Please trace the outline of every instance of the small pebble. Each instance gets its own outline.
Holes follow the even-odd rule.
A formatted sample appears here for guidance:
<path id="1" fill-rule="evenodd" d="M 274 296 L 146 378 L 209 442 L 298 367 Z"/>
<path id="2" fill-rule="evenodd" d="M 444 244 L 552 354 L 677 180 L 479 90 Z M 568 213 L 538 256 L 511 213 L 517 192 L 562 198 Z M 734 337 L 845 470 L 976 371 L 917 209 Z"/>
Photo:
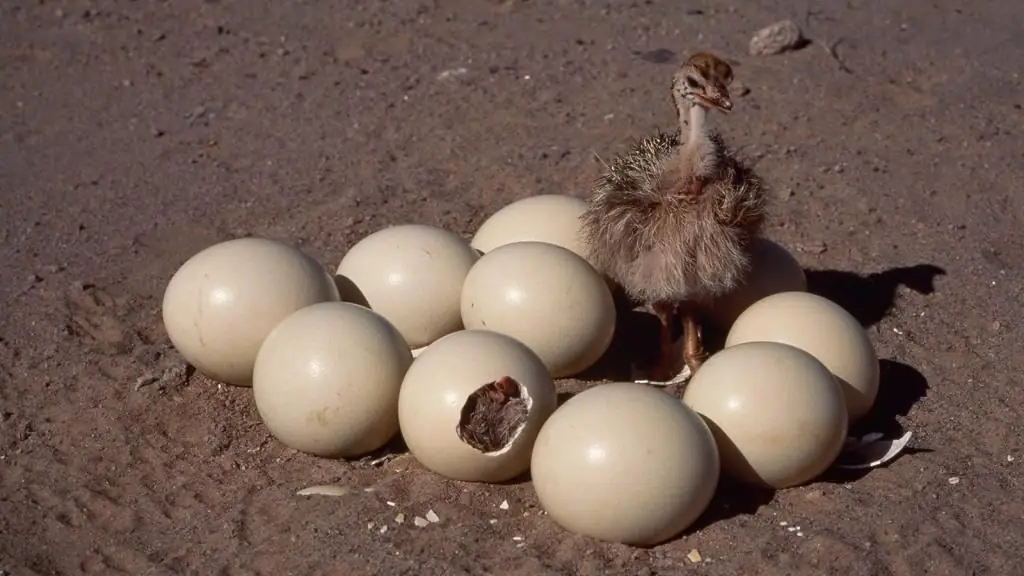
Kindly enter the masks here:
<path id="1" fill-rule="evenodd" d="M 405 517 L 404 513 L 400 513 L 396 515 L 395 520 L 394 518 L 395 523 L 400 524 L 404 523 L 405 519 Z"/>
<path id="2" fill-rule="evenodd" d="M 633 54 L 643 61 L 658 64 L 663 64 L 671 62 L 675 57 L 675 53 L 671 50 L 664 48 L 659 48 L 653 50 L 641 52 L 634 51 Z"/>
<path id="3" fill-rule="evenodd" d="M 803 243 L 796 245 L 797 250 L 812 254 L 820 254 L 825 253 L 828 249 L 827 245 L 823 242 L 819 241 Z"/>
<path id="4" fill-rule="evenodd" d="M 702 561 L 702 557 L 697 549 L 692 549 L 687 555 L 687 559 L 692 563 L 698 563 Z"/>
<path id="5" fill-rule="evenodd" d="M 1007 462 L 1012 462 L 1015 460 L 1014 456 L 1010 455 L 1007 455 L 1006 460 L 1007 458 Z"/>
<path id="6" fill-rule="evenodd" d="M 521 536 L 513 536 L 511 540 L 519 542 L 523 541 L 523 537 Z"/>
<path id="7" fill-rule="evenodd" d="M 426 513 L 425 517 L 429 522 L 434 523 L 439 523 L 440 519 L 438 515 L 431 509 Z"/>
<path id="8" fill-rule="evenodd" d="M 960 483 L 960 478 L 956 476 L 955 476 L 948 478 L 948 483 L 951 485 L 956 485 Z"/>
<path id="9" fill-rule="evenodd" d="M 498 506 L 499 508 L 504 510 L 508 510 L 510 506 L 507 500 L 503 500 Z"/>
<path id="10" fill-rule="evenodd" d="M 422 528 L 427 526 L 431 523 L 424 518 L 415 515 L 413 522 L 415 526 Z"/>
<path id="11" fill-rule="evenodd" d="M 766 27 L 758 31 L 752 38 L 749 45 L 749 54 L 756 56 L 763 56 L 779 54 L 796 47 L 803 39 L 801 30 L 797 24 L 790 20 L 784 20 Z"/>

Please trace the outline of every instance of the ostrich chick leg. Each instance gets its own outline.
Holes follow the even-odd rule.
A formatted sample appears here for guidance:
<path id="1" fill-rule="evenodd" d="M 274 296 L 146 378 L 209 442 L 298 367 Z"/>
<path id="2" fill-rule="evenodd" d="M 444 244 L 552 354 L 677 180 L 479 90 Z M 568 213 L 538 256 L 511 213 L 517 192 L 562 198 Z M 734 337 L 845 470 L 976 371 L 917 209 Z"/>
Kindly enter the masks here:
<path id="1" fill-rule="evenodd" d="M 651 371 L 651 379 L 660 382 L 667 382 L 672 376 L 673 352 L 672 323 L 675 318 L 677 310 L 677 305 L 670 302 L 659 302 L 652 305 L 653 309 L 660 321 L 659 353 L 657 361 Z"/>
<path id="2" fill-rule="evenodd" d="M 689 368 L 691 378 L 696 373 L 708 356 L 703 346 L 700 331 L 700 326 L 697 312 L 690 306 L 682 306 L 682 316 L 684 345 L 683 358 L 687 368 Z"/>

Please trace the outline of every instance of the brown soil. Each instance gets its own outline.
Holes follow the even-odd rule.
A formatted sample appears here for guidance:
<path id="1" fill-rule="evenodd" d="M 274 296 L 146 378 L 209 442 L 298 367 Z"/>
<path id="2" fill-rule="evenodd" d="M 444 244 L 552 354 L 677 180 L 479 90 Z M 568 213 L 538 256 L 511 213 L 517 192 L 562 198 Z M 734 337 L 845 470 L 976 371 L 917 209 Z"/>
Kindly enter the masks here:
<path id="1" fill-rule="evenodd" d="M 1024 542 L 1022 299 L 1024 196 L 1022 83 L 1024 14 L 1015 0 L 924 3 L 819 1 L 806 29 L 815 43 L 775 57 L 745 55 L 753 31 L 791 14 L 784 3 L 560 2 L 516 1 L 368 2 L 9 0 L 0 5 L 0 251 L 0 572 L 15 574 L 679 574 L 1010 574 L 1018 571 Z M 770 233 L 811 269 L 811 286 L 843 303 L 866 324 L 884 364 L 878 422 L 913 429 L 915 449 L 888 467 L 852 478 L 831 478 L 771 495 L 724 488 L 699 525 L 678 540 L 644 551 L 567 534 L 541 514 L 529 484 L 471 485 L 439 479 L 404 455 L 384 464 L 335 462 L 297 454 L 267 436 L 247 390 L 219 386 L 187 371 L 168 344 L 158 313 L 163 287 L 183 260 L 215 241 L 251 234 L 288 239 L 332 267 L 356 240 L 388 224 L 421 221 L 470 235 L 486 216 L 510 201 L 535 193 L 585 194 L 604 157 L 623 151 L 632 139 L 674 121 L 667 85 L 682 55 L 710 49 L 734 59 L 737 82 L 748 89 L 719 127 L 777 191 Z M 354 489 L 347 497 L 296 497 L 299 488 L 336 482 Z M 442 520 L 420 529 L 411 521 L 430 509 Z M 836 50 L 848 72 L 821 47 L 842 38 Z M 697 567 L 686 556 L 695 548 L 705 561 Z M 587 385 L 568 380 L 565 392 Z"/>

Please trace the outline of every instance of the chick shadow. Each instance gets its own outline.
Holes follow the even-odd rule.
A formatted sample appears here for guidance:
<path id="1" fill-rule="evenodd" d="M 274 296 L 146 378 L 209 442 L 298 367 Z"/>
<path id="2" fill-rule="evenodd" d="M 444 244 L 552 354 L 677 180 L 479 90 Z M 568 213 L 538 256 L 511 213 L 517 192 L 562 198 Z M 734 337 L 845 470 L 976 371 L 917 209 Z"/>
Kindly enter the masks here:
<path id="1" fill-rule="evenodd" d="M 808 291 L 833 301 L 849 312 L 865 327 L 873 326 L 883 319 L 893 308 L 899 287 L 905 286 L 920 294 L 929 295 L 935 292 L 935 278 L 947 274 L 943 268 L 930 264 L 921 264 L 913 266 L 892 268 L 881 272 L 864 275 L 846 271 L 805 269 Z"/>

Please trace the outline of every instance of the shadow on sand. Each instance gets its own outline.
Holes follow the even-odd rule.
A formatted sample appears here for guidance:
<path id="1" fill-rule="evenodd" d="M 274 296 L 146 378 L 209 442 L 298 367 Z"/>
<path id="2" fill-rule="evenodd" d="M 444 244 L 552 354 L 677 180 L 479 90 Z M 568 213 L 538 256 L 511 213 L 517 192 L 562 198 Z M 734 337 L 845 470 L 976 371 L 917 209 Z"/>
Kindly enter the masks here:
<path id="1" fill-rule="evenodd" d="M 893 307 L 899 286 L 905 286 L 920 294 L 927 295 L 933 294 L 935 278 L 946 273 L 943 268 L 929 264 L 921 264 L 913 266 L 893 268 L 882 272 L 863 275 L 852 272 L 833 270 L 805 270 L 809 292 L 822 296 L 836 303 L 845 309 L 865 327 L 873 326 L 885 317 Z"/>

